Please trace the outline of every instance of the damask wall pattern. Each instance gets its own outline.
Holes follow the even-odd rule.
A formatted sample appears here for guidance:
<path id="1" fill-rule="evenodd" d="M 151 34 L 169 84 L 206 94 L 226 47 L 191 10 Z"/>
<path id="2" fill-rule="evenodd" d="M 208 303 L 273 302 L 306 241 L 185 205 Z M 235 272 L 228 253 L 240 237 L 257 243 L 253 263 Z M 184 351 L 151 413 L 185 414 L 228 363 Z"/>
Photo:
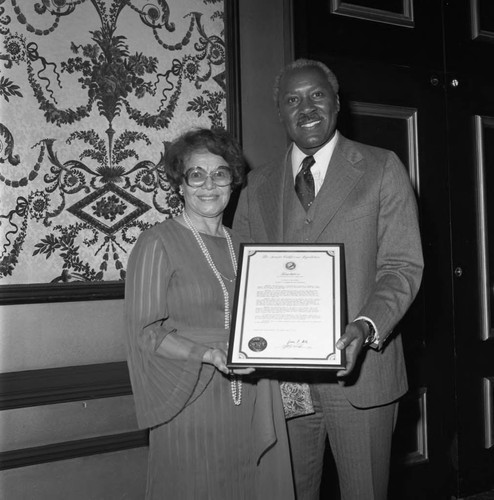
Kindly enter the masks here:
<path id="1" fill-rule="evenodd" d="M 191 126 L 226 127 L 224 0 L 0 0 L 0 286 L 14 284 L 110 281 L 124 279 L 128 254 L 141 231 L 181 211 L 181 200 L 171 189 L 164 172 L 164 153 L 167 143 Z"/>

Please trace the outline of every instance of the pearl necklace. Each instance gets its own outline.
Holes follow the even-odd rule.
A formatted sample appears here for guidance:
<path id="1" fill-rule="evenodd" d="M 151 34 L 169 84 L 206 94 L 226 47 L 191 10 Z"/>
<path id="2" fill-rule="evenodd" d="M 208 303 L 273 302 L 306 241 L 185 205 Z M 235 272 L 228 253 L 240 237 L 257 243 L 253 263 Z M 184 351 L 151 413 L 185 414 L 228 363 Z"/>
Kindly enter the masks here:
<path id="1" fill-rule="evenodd" d="M 223 279 L 223 275 L 218 270 L 199 232 L 192 222 L 185 209 L 183 212 L 183 218 L 187 226 L 193 234 L 204 256 L 220 285 L 223 293 L 224 301 L 224 323 L 225 329 L 230 329 L 230 317 L 229 294 Z M 241 404 L 242 392 L 242 382 L 240 378 L 233 375 L 230 382 L 233 402 L 237 406 Z M 223 225 L 222 228 L 227 244 L 234 272 L 234 276 L 236 277 L 237 271 L 237 261 L 231 238 Z"/>

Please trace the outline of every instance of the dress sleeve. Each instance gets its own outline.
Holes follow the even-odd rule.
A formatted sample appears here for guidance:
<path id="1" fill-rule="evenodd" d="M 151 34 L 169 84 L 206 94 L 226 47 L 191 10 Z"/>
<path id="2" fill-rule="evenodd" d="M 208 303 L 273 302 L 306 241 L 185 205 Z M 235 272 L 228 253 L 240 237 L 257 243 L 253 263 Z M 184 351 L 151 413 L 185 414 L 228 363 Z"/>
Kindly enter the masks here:
<path id="1" fill-rule="evenodd" d="M 202 364 L 202 357 L 208 347 L 195 343 L 187 360 L 166 359 L 155 351 L 165 337 L 174 330 L 168 325 L 167 288 L 173 273 L 164 243 L 155 230 L 148 230 L 140 236 L 130 256 L 127 271 L 125 291 L 126 344 L 129 370 L 136 407 L 137 419 L 140 428 L 147 428 L 169 421 L 183 409 L 191 398 L 195 399 L 208 384 L 214 372 L 213 366 Z"/>

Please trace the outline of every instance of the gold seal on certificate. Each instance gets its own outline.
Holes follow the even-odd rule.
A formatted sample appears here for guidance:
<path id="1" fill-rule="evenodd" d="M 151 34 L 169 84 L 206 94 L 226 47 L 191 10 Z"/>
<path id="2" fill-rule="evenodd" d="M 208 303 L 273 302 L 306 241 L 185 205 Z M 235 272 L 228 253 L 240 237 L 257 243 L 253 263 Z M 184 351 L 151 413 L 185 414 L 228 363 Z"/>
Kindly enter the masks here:
<path id="1" fill-rule="evenodd" d="M 241 244 L 238 274 L 234 305 L 227 363 L 229 367 L 304 368 L 340 369 L 345 366 L 344 353 L 336 348 L 336 343 L 342 334 L 343 320 L 344 249 L 342 244 L 262 244 Z"/>

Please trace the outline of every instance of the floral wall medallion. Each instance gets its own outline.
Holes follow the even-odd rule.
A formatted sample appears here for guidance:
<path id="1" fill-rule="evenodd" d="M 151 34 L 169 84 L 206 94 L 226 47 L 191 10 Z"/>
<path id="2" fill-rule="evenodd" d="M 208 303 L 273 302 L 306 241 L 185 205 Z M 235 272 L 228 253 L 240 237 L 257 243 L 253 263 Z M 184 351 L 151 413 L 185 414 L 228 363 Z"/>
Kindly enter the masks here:
<path id="1" fill-rule="evenodd" d="M 163 158 L 167 143 L 191 126 L 226 127 L 224 8 L 222 0 L 0 0 L 0 285 L 29 285 L 70 283 L 89 284 L 124 280 L 129 252 L 141 231 L 164 219 L 180 213 L 181 203 L 165 178 Z"/>

